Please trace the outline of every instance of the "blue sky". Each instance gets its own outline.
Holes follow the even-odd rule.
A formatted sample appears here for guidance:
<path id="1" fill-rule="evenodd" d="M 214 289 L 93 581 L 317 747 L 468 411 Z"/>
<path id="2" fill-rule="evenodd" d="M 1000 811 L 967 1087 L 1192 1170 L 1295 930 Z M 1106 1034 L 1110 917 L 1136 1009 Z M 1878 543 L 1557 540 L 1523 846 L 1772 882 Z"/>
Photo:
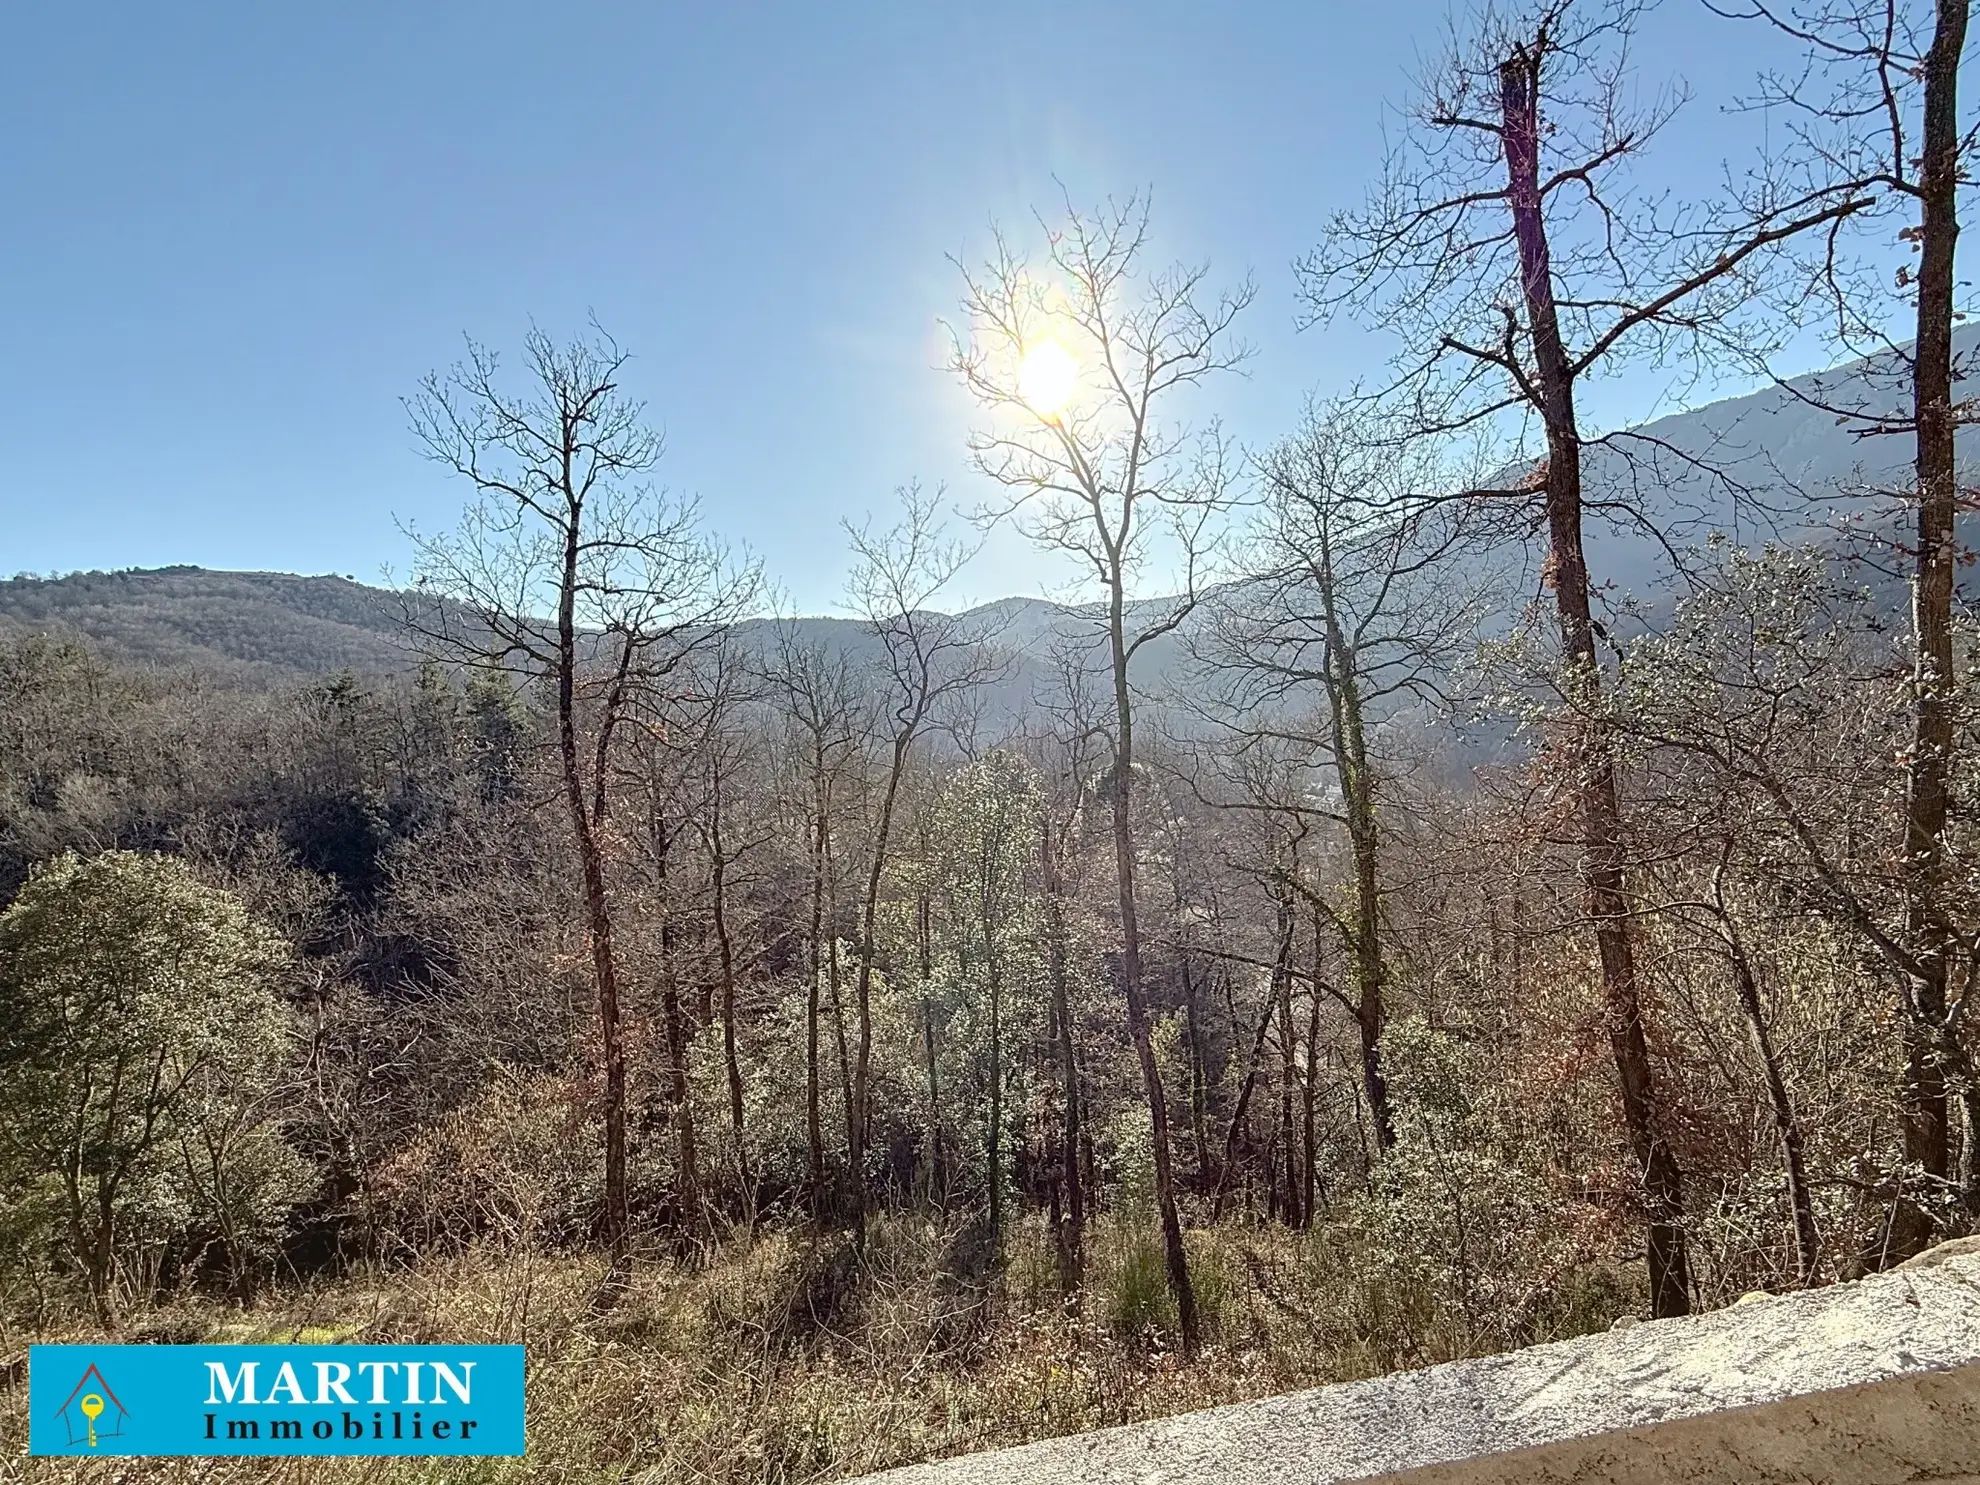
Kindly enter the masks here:
<path id="1" fill-rule="evenodd" d="M 1161 256 L 1210 259 L 1218 276 L 1257 278 L 1251 374 L 1213 399 L 1237 437 L 1260 442 L 1289 424 L 1308 389 L 1334 389 L 1379 365 L 1381 342 L 1355 333 L 1295 333 L 1291 263 L 1371 179 L 1385 115 L 1443 29 L 1445 7 L 1415 3 L 761 4 L 344 4 L 329 6 L 44 4 L 11 13 L 0 85 L 0 572 L 176 564 L 378 575 L 407 559 L 396 521 L 448 525 L 463 493 L 416 456 L 399 399 L 458 353 L 462 333 L 514 348 L 531 321 L 563 334 L 594 314 L 637 354 L 631 381 L 668 437 L 664 482 L 700 496 L 714 528 L 754 549 L 800 609 L 831 608 L 846 564 L 838 520 L 886 509 L 898 483 L 944 483 L 965 504 L 981 493 L 963 459 L 969 408 L 940 368 L 939 317 L 954 312 L 959 286 L 946 254 L 980 252 L 990 220 L 1021 223 L 1065 187 L 1081 202 L 1152 186 Z M 1654 157 L 1675 187 L 1747 149 L 1759 123 L 1719 111 L 1756 68 L 1755 33 L 1714 20 L 1696 0 L 1668 0 L 1638 49 L 1646 85 L 1682 73 L 1700 95 Z M 1066 572 L 1007 538 L 982 553 L 958 599 L 1060 591 Z M 1656 388 L 1635 384 L 1599 416 L 1654 411 Z"/>

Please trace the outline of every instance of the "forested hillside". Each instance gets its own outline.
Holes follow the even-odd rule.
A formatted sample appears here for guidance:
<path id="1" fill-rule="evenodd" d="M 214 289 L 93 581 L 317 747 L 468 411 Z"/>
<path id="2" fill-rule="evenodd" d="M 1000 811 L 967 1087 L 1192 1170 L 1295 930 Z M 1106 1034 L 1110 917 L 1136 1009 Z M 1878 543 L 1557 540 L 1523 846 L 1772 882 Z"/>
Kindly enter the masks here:
<path id="1" fill-rule="evenodd" d="M 392 594 L 338 576 L 302 577 L 287 574 L 215 572 L 191 566 L 152 570 L 82 573 L 42 578 L 22 574 L 0 583 L 0 632 L 73 632 L 127 662 L 192 666 L 243 679 L 277 680 L 347 668 L 373 674 L 406 669 L 415 654 L 405 641 L 400 605 Z"/>
<path id="2" fill-rule="evenodd" d="M 1144 199 L 1071 207 L 960 270 L 951 376 L 969 400 L 978 525 L 1015 530 L 1087 601 L 951 606 L 977 528 L 918 485 L 849 529 L 843 615 L 770 618 L 761 565 L 663 485 L 656 421 L 621 386 L 629 353 L 601 330 L 529 336 L 511 361 L 476 343 L 407 397 L 415 444 L 459 485 L 459 524 L 421 537 L 403 595 L 327 578 L 169 569 L 0 584 L 0 1334 L 509 1339 L 532 1347 L 532 1464 L 570 1478 L 822 1479 L 925 1456 L 1540 1341 L 1883 1269 L 1980 1222 L 1980 1079 L 1966 1008 L 1980 972 L 1975 683 L 1960 382 L 1980 339 L 1956 324 L 1951 238 L 1969 135 L 1946 133 L 1964 3 L 1915 6 L 1916 54 L 1881 42 L 1891 109 L 1866 109 L 1851 50 L 1815 47 L 1809 99 L 1852 146 L 1808 150 L 1680 203 L 1632 173 L 1660 122 L 1622 109 L 1632 9 L 1566 4 L 1468 22 L 1373 188 L 1296 270 L 1306 322 L 1388 328 L 1402 347 L 1379 388 L 1314 402 L 1275 442 L 1240 451 L 1200 412 L 1247 362 L 1248 281 L 1165 260 Z M 1762 391 L 1606 435 L 1583 424 L 1576 397 L 1633 372 L 1651 383 L 1743 375 Z M 1838 369 L 1785 381 L 1773 367 L 1821 336 Z"/>

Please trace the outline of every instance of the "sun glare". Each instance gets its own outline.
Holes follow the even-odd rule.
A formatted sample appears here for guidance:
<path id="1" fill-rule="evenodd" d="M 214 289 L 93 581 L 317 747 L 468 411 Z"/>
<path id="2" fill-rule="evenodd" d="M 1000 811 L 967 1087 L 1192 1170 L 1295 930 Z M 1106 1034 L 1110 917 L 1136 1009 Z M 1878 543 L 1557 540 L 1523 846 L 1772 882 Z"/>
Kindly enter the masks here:
<path id="1" fill-rule="evenodd" d="M 1062 413 L 1077 391 L 1079 380 L 1079 365 L 1073 354 L 1055 340 L 1041 340 L 1026 352 L 1020 365 L 1018 383 L 1020 396 L 1033 411 L 1048 418 L 1055 418 Z"/>

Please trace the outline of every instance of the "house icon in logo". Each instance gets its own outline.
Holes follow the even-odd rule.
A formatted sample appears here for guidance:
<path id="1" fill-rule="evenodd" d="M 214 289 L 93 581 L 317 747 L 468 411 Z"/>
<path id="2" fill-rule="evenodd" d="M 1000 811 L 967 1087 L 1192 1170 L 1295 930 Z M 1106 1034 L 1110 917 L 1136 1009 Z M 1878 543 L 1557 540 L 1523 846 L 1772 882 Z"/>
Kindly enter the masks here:
<path id="1" fill-rule="evenodd" d="M 69 1445 L 87 1444 L 91 1448 L 97 1447 L 100 1439 L 120 1436 L 129 1414 L 92 1362 L 56 1414 L 66 1427 Z"/>

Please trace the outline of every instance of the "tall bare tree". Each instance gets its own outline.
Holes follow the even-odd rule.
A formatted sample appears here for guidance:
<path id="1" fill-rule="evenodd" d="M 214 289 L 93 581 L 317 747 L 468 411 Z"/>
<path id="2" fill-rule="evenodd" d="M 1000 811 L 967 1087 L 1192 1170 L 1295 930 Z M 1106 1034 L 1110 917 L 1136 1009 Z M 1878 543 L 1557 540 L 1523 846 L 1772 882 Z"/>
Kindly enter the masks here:
<path id="1" fill-rule="evenodd" d="M 1446 702 L 1446 682 L 1474 639 L 1492 582 L 1489 564 L 1478 565 L 1472 511 L 1441 496 L 1464 482 L 1439 454 L 1352 402 L 1310 409 L 1300 428 L 1259 460 L 1260 497 L 1246 563 L 1247 580 L 1224 589 L 1190 648 L 1209 673 L 1209 711 L 1240 753 L 1265 749 L 1296 781 L 1252 800 L 1252 807 L 1328 820 L 1345 835 L 1350 876 L 1344 908 L 1325 884 L 1292 875 L 1287 882 L 1331 927 L 1349 965 L 1353 994 L 1341 998 L 1359 1033 L 1364 1090 L 1379 1154 L 1396 1138 L 1380 1044 L 1387 1018 L 1381 830 L 1378 817 L 1379 762 L 1370 734 L 1397 711 Z M 1448 560 L 1461 545 L 1474 565 L 1465 573 Z"/>
<path id="2" fill-rule="evenodd" d="M 997 667 L 983 622 L 932 608 L 976 549 L 943 536 L 939 495 L 910 485 L 900 491 L 901 519 L 890 528 L 846 524 L 856 561 L 848 586 L 850 605 L 880 644 L 887 758 L 862 899 L 855 986 L 856 1046 L 852 1084 L 852 1178 L 856 1216 L 864 1231 L 864 1154 L 871 1124 L 870 1091 L 873 1033 L 871 991 L 878 955 L 876 924 L 902 785 L 915 747 L 946 704 L 991 679 Z"/>
<path id="3" fill-rule="evenodd" d="M 1820 912 L 1869 947 L 1872 979 L 1917 970 L 1903 937 L 1903 862 L 1888 849 L 1912 798 L 1902 756 L 1907 734 L 1906 677 L 1893 661 L 1878 602 L 1834 556 L 1774 549 L 1757 556 L 1732 552 L 1711 586 L 1681 601 L 1659 634 L 1633 644 L 1617 695 L 1619 724 L 1645 759 L 1644 801 L 1660 841 L 1666 912 L 1702 919 L 1729 969 L 1783 1147 L 1799 1274 L 1806 1283 L 1821 1252 L 1804 1131 L 1762 998 L 1755 946 L 1780 936 L 1782 920 Z M 1971 1192 L 1916 1169 L 1892 1173 L 1878 1150 L 1865 1148 L 1855 1158 L 1870 1167 L 1864 1189 L 1891 1202 L 1859 1260 L 1878 1267 L 1911 1240 L 1921 1213 L 1942 1224 Z M 1934 1032 L 1933 1062 L 1960 1087 L 1970 1123 L 1976 1122 L 1974 1064 L 1959 1034 L 1970 1003 L 1971 980 L 1964 980 Z M 1967 853 L 1954 897 L 1972 900 L 1974 863 Z M 1915 1159 L 1914 1135 L 1902 1119 L 1905 1156 Z M 1905 1114 L 1918 1089 L 1907 1085 L 1898 1106 Z M 1906 1051 L 1921 1027 L 1906 1020 Z"/>
<path id="4" fill-rule="evenodd" d="M 710 925 L 716 944 L 715 988 L 718 1007 L 710 1007 L 721 1023 L 728 1112 L 739 1197 L 745 1217 L 753 1224 L 756 1217 L 756 1175 L 745 1126 L 745 1089 L 741 1062 L 738 993 L 746 955 L 732 905 L 739 882 L 737 867 L 771 838 L 765 831 L 737 832 L 736 809 L 755 752 L 744 707 L 754 698 L 754 677 L 731 641 L 715 646 L 698 669 L 708 714 L 707 735 L 699 754 L 704 776 L 696 822 L 707 860 Z"/>
<path id="5" fill-rule="evenodd" d="M 1917 256 L 1890 269 L 1887 239 L 1871 234 L 1868 262 L 1831 251 L 1822 262 L 1838 348 L 1876 359 L 1844 388 L 1818 381 L 1797 391 L 1866 437 L 1911 436 L 1912 487 L 1897 493 L 1913 507 L 1908 555 L 1912 593 L 1911 729 L 1899 888 L 1902 932 L 1872 939 L 1901 980 L 1906 1042 L 1904 1130 L 1906 1154 L 1930 1193 L 1943 1194 L 1953 1176 L 1948 1072 L 1964 1055 L 1958 1045 L 1956 972 L 1980 953 L 1980 928 L 1958 902 L 1962 872 L 1952 844 L 1960 731 L 1955 606 L 1959 508 L 1955 433 L 1973 414 L 1956 396 L 1957 247 L 1961 190 L 1969 185 L 1977 131 L 1960 117 L 1959 83 L 1970 18 L 1970 0 L 1843 0 L 1818 5 L 1747 0 L 1713 10 L 1766 23 L 1803 46 L 1803 68 L 1762 78 L 1758 101 L 1781 111 L 1810 170 L 1832 190 L 1867 194 L 1881 207 L 1867 226 L 1894 215 L 1911 218 L 1896 234 Z M 1944 1205 L 1931 1199 L 1902 1203 L 1896 1230 L 1881 1257 L 1904 1258 L 1928 1243 Z M 1980 1141 L 1980 1128 L 1967 1129 L 1967 1142 Z"/>
<path id="6" fill-rule="evenodd" d="M 602 1232 L 620 1282 L 629 1256 L 630 1220 L 626 1168 L 626 1037 L 608 877 L 615 756 L 622 726 L 642 699 L 753 599 L 754 571 L 738 569 L 701 529 L 695 504 L 662 494 L 648 481 L 663 449 L 640 404 L 621 385 L 629 355 L 594 325 L 591 334 L 560 345 L 538 329 L 525 338 L 522 375 L 507 379 L 495 352 L 475 341 L 448 374 L 431 373 L 407 405 L 414 433 L 429 457 L 467 481 L 472 492 L 460 525 L 452 534 L 413 534 L 417 555 L 411 624 L 436 655 L 474 667 L 504 672 L 546 689 L 553 700 L 559 780 L 580 869 L 597 1004 L 603 1082 L 604 1200 Z"/>
<path id="7" fill-rule="evenodd" d="M 1511 414 L 1540 424 L 1545 454 L 1523 486 L 1500 494 L 1537 502 L 1547 541 L 1545 584 L 1553 593 L 1567 715 L 1563 751 L 1581 818 L 1580 863 L 1628 1137 L 1643 1172 L 1653 1312 L 1664 1317 L 1690 1309 L 1682 1181 L 1650 1052 L 1630 923 L 1626 828 L 1611 739 L 1601 717 L 1602 668 L 1584 529 L 1591 503 L 1659 536 L 1656 516 L 1621 491 L 1584 489 L 1584 451 L 1596 441 L 1627 453 L 1628 437 L 1586 438 L 1575 401 L 1581 383 L 1637 354 L 1704 368 L 1728 341 L 1750 348 L 1776 327 L 1758 312 L 1758 294 L 1797 242 L 1866 208 L 1862 193 L 1817 186 L 1798 192 L 1763 172 L 1723 199 L 1685 205 L 1632 188 L 1629 170 L 1682 99 L 1671 95 L 1638 112 L 1628 107 L 1628 42 L 1641 5 L 1554 0 L 1516 14 L 1485 13 L 1431 80 L 1416 122 L 1363 209 L 1342 214 L 1303 266 L 1304 292 L 1317 317 L 1354 310 L 1400 328 L 1408 342 L 1399 382 L 1428 428 L 1470 429 Z"/>
<path id="8" fill-rule="evenodd" d="M 822 1107 L 821 1017 L 827 992 L 840 1054 L 849 1153 L 855 1139 L 850 1067 L 838 989 L 838 874 L 834 827 L 848 783 L 848 770 L 861 744 L 863 699 L 851 662 L 843 650 L 803 630 L 801 620 L 779 621 L 767 675 L 768 687 L 789 728 L 802 790 L 808 865 L 808 969 L 805 1013 L 807 1150 L 809 1194 L 815 1216 L 824 1216 L 827 1196 Z"/>
<path id="9" fill-rule="evenodd" d="M 968 334 L 960 338 L 951 364 L 984 416 L 969 445 L 977 468 L 1012 494 L 985 518 L 1013 520 L 1040 547 L 1068 555 L 1101 589 L 1100 621 L 1113 694 L 1111 796 L 1122 939 L 1121 976 L 1128 1020 L 1150 1109 L 1157 1199 L 1169 1286 L 1176 1300 L 1184 1350 L 1195 1352 L 1198 1324 L 1175 1195 L 1167 1101 L 1150 1036 L 1137 895 L 1135 706 L 1132 663 L 1148 645 L 1174 632 L 1196 605 L 1200 577 L 1230 491 L 1223 444 L 1215 432 L 1193 439 L 1176 422 L 1171 406 L 1186 392 L 1241 364 L 1246 349 L 1232 337 L 1233 323 L 1254 296 L 1250 286 L 1213 294 L 1204 266 L 1145 269 L 1148 215 L 1145 201 L 1134 199 L 1086 215 L 1068 206 L 1040 265 L 1026 262 L 1000 237 L 991 262 L 963 273 Z M 1166 535 L 1179 596 L 1130 609 L 1142 572 Z"/>

